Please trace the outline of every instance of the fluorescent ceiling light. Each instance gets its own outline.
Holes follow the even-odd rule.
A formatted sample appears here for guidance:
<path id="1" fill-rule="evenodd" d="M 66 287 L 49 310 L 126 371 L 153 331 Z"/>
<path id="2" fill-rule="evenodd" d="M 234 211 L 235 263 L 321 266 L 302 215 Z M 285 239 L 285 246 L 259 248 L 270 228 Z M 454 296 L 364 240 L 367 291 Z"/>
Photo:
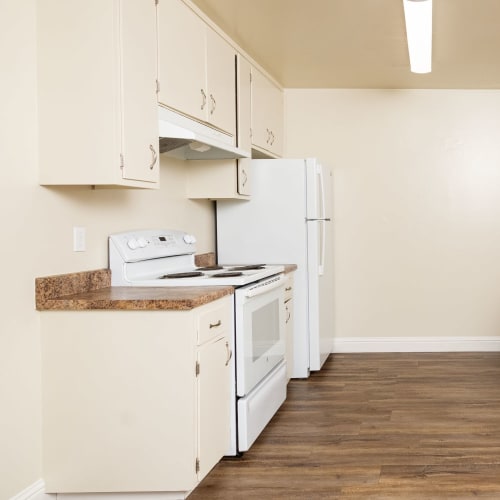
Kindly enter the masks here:
<path id="1" fill-rule="evenodd" d="M 411 71 L 415 73 L 427 73 L 431 72 L 432 47 L 432 0 L 403 0 L 410 65 Z"/>

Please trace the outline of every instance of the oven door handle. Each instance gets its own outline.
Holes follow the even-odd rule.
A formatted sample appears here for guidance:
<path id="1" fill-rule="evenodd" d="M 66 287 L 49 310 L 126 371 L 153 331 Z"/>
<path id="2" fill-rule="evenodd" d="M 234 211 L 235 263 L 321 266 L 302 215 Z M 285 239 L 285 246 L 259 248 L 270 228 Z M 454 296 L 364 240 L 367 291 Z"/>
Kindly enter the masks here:
<path id="1" fill-rule="evenodd" d="M 268 292 L 269 291 L 283 286 L 283 281 L 284 279 L 282 274 L 280 274 L 275 277 L 267 281 L 254 285 L 250 287 L 244 291 L 244 296 L 248 298 L 257 296 Z"/>

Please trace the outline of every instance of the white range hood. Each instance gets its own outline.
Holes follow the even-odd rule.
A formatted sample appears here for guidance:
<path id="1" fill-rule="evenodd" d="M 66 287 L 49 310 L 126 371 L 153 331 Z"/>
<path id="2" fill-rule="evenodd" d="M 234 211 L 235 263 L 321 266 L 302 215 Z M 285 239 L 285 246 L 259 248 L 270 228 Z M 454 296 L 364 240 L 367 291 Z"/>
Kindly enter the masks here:
<path id="1" fill-rule="evenodd" d="M 234 140 L 233 136 L 163 107 L 159 106 L 158 110 L 159 122 L 159 137 L 160 153 L 180 159 L 189 160 L 224 159 L 251 158 L 251 152 L 243 150 L 233 145 Z"/>

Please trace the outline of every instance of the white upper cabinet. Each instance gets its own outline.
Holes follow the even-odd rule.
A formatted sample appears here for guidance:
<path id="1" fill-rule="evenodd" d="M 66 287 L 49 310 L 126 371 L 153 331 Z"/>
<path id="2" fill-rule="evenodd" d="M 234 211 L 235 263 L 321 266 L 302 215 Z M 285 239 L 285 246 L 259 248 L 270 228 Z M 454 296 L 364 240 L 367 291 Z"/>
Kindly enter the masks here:
<path id="1" fill-rule="evenodd" d="M 159 178 L 157 97 L 156 92 L 157 62 L 157 50 L 156 9 L 153 4 L 155 0 L 122 0 L 120 9 L 121 17 L 121 51 L 120 55 L 121 71 L 122 124 L 123 178 L 128 179 L 157 182 Z"/>
<path id="2" fill-rule="evenodd" d="M 251 159 L 240 159 L 239 160 L 201 161 L 192 162 L 187 171 L 187 194 L 189 198 L 214 199 L 249 199 L 251 194 Z M 238 119 L 237 146 L 246 151 L 251 151 L 251 64 L 238 53 L 237 58 L 237 115 Z"/>
<path id="3" fill-rule="evenodd" d="M 159 102 L 164 105 L 179 112 L 211 125 L 233 136 L 236 135 L 235 61 L 236 53 L 229 43 L 225 40 L 181 0 L 162 0 L 159 19 L 160 83 Z"/>
<path id="4" fill-rule="evenodd" d="M 155 0 L 87 0 L 83 2 L 74 0 L 38 0 L 37 5 L 38 110 L 39 124 L 39 177 L 41 185 L 106 185 L 157 188 L 159 178 L 157 97 L 156 92 L 157 68 L 157 9 Z"/>
<path id="5" fill-rule="evenodd" d="M 207 109 L 208 121 L 217 127 L 230 133 L 236 136 L 236 86 L 235 82 L 236 64 L 236 51 L 220 36 L 207 26 L 207 85 L 208 105 Z"/>
<path id="6" fill-rule="evenodd" d="M 159 102 L 200 120 L 205 120 L 207 103 L 206 86 L 206 53 L 205 48 L 206 30 L 204 21 L 196 15 L 180 0 L 162 0 L 159 15 L 159 64 L 160 90 L 158 96 Z"/>
<path id="7" fill-rule="evenodd" d="M 236 78 L 237 86 L 237 121 L 238 125 L 237 140 L 238 146 L 244 150 L 251 151 L 252 136 L 251 99 L 252 93 L 251 89 L 252 71 L 251 63 L 240 54 L 237 54 L 237 74 Z"/>
<path id="8" fill-rule="evenodd" d="M 284 103 L 282 90 L 278 87 L 260 71 L 253 67 L 252 70 L 251 93 L 252 140 L 253 152 L 252 157 L 256 158 L 269 157 L 280 157 L 283 153 L 283 135 Z"/>

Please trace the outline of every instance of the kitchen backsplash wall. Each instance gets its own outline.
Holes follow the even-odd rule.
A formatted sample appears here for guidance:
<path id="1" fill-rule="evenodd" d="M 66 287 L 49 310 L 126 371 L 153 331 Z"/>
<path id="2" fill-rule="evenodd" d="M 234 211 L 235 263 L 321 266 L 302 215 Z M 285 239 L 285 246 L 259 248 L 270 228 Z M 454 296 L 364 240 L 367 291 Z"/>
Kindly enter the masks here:
<path id="1" fill-rule="evenodd" d="M 409 339 L 419 337 L 466 337 L 480 343 L 479 337 L 500 338 L 500 112 L 500 91 L 462 90 L 289 90 L 285 92 L 287 152 L 289 156 L 316 155 L 334 167 L 334 199 L 335 335 L 337 339 L 361 338 L 365 340 L 400 337 Z M 438 348 L 447 349 L 444 341 Z"/>
<path id="2" fill-rule="evenodd" d="M 0 420 L 0 499 L 8 499 L 33 484 L 42 477 L 41 462 L 40 371 L 39 313 L 35 311 L 34 294 L 34 278 L 40 276 L 107 267 L 107 235 L 112 232 L 147 227 L 174 228 L 188 230 L 198 236 L 198 253 L 215 251 L 213 202 L 188 200 L 185 196 L 185 163 L 161 158 L 161 190 L 93 189 L 89 187 L 40 187 L 37 180 L 37 128 L 35 19 L 36 13 L 36 0 L 22 2 L 0 1 L 0 61 L 2 72 L 0 80 L 0 168 L 1 258 L 3 285 L 0 292 L 0 403 L 2 409 Z M 86 227 L 86 252 L 73 252 L 73 226 Z M 71 157 L 67 166 L 71 169 Z"/>

